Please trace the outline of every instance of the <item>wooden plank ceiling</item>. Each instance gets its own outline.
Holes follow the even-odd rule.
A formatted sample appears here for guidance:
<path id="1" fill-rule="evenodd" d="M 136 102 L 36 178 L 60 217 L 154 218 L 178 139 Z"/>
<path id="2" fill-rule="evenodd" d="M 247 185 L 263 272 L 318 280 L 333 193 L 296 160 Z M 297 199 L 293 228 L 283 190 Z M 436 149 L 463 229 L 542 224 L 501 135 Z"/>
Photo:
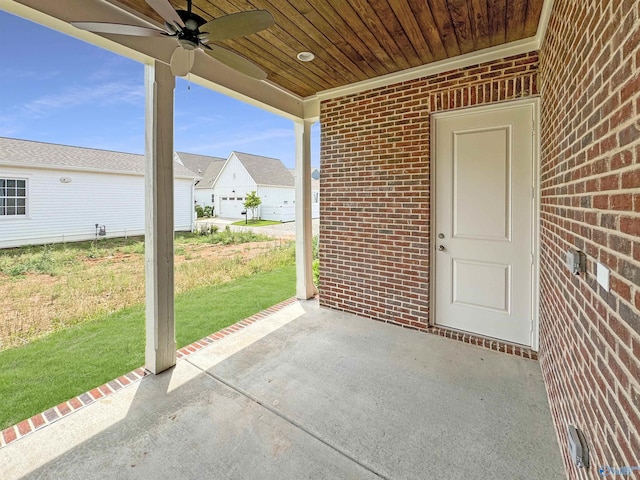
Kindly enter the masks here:
<path id="1" fill-rule="evenodd" d="M 535 36 L 544 0 L 249 0 L 193 0 L 193 11 L 208 20 L 232 13 L 263 8 L 275 17 L 275 26 L 247 37 L 216 43 L 232 50 L 257 64 L 268 73 L 268 79 L 283 88 L 304 97 L 323 91 L 482 49 Z M 162 19 L 142 0 L 118 0 L 123 4 L 160 23 Z M 295 57 L 301 50 L 315 53 L 315 60 L 304 63 Z M 186 9 L 186 0 L 170 0 L 176 9 Z"/>

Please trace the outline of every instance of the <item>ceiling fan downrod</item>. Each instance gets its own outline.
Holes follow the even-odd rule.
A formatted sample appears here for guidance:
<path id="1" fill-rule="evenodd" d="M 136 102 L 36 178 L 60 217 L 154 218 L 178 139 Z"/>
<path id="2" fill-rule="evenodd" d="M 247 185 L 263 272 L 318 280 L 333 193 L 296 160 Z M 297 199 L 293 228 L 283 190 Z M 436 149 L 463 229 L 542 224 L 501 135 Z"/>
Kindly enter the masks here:
<path id="1" fill-rule="evenodd" d="M 199 27 L 206 22 L 197 15 L 192 13 L 192 0 L 187 0 L 187 11 L 178 11 L 178 13 L 181 17 L 185 25 L 185 28 L 178 32 L 178 41 L 181 46 L 187 50 L 196 50 L 199 46 Z"/>

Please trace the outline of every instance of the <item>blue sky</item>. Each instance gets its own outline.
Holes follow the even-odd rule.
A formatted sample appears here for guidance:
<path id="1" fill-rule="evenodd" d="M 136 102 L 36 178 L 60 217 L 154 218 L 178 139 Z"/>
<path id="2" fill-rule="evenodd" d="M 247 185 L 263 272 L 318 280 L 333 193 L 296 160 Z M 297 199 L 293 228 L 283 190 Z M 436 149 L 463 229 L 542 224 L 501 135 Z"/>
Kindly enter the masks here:
<path id="1" fill-rule="evenodd" d="M 10 14 L 0 11 L 0 136 L 134 153 L 144 153 L 144 68 L 141 64 Z M 295 149 L 293 122 L 255 107 L 193 84 L 178 77 L 175 92 L 175 150 L 227 158 L 232 150 L 278 158 L 288 167 L 294 167 Z M 312 131 L 312 165 L 319 166 L 319 128 L 316 123 Z"/>

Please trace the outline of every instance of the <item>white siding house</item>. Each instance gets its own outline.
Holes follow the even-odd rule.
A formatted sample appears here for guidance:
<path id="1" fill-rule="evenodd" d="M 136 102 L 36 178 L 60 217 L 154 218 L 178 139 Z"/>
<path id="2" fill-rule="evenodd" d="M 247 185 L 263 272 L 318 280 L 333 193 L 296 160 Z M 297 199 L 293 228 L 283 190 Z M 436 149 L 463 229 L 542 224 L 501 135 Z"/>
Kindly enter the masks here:
<path id="1" fill-rule="evenodd" d="M 218 207 L 219 216 L 227 218 L 244 218 L 240 213 L 244 210 L 243 203 L 248 193 L 255 191 L 262 202 L 257 211 L 257 216 L 268 220 L 287 221 L 292 219 L 282 217 L 278 208 L 289 205 L 293 205 L 295 194 L 294 178 L 279 159 L 248 154 L 234 151 L 230 155 L 222 169 L 214 186 L 214 194 Z"/>
<path id="2" fill-rule="evenodd" d="M 216 157 L 208 157 L 199 155 L 199 157 L 207 159 L 208 163 L 200 178 L 196 183 L 195 188 L 195 203 L 203 207 L 208 206 L 214 207 L 214 213 L 218 215 L 214 199 L 213 186 L 227 159 Z M 185 154 L 180 153 L 183 158 Z"/>
<path id="3" fill-rule="evenodd" d="M 224 164 L 216 163 L 211 164 L 196 187 L 196 201 L 200 206 L 212 205 L 217 216 L 225 218 L 239 219 L 243 218 L 244 202 L 248 193 L 255 191 L 262 202 L 257 211 L 257 216 L 266 220 L 273 220 L 285 222 L 295 220 L 295 178 L 279 159 L 272 158 L 233 151 Z M 314 218 L 318 218 L 319 210 L 316 203 L 314 210 Z"/>
<path id="4" fill-rule="evenodd" d="M 132 154 L 51 144 L 0 137 L 0 248 L 34 244 L 40 244 L 93 239 L 96 233 L 96 224 L 105 228 L 107 238 L 144 234 L 145 220 L 145 207 L 144 156 Z M 175 204 L 174 219 L 176 231 L 190 231 L 193 226 L 193 186 L 196 175 L 179 164 L 174 164 L 174 187 Z"/>

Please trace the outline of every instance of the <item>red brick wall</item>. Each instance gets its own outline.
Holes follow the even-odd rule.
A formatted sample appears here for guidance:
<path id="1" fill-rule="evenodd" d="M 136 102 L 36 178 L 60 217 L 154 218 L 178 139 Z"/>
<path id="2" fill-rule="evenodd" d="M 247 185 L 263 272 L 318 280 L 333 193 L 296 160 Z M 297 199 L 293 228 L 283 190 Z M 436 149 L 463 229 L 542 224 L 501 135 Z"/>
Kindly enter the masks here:
<path id="1" fill-rule="evenodd" d="M 573 424 L 583 430 L 592 451 L 592 466 L 587 473 L 571 465 L 565 453 L 565 461 L 570 478 L 597 478 L 601 466 L 619 467 L 640 465 L 640 229 L 640 2 L 634 1 L 556 0 L 545 41 L 541 50 L 539 83 L 542 95 L 541 222 L 541 338 L 540 359 L 561 444 L 566 445 L 566 425 Z M 571 275 L 564 266 L 564 253 L 570 246 L 586 252 L 588 273 L 578 277 Z M 598 260 L 611 270 L 611 291 L 606 293 L 596 282 L 595 270 Z M 640 478 L 639 471 L 629 478 Z"/>
<path id="2" fill-rule="evenodd" d="M 429 308 L 429 248 L 430 194 L 429 190 L 430 114 L 438 111 L 525 97 L 537 93 L 538 54 L 530 53 L 398 84 L 324 102 L 321 106 L 321 224 L 320 229 L 321 305 L 421 330 L 428 328 Z"/>

